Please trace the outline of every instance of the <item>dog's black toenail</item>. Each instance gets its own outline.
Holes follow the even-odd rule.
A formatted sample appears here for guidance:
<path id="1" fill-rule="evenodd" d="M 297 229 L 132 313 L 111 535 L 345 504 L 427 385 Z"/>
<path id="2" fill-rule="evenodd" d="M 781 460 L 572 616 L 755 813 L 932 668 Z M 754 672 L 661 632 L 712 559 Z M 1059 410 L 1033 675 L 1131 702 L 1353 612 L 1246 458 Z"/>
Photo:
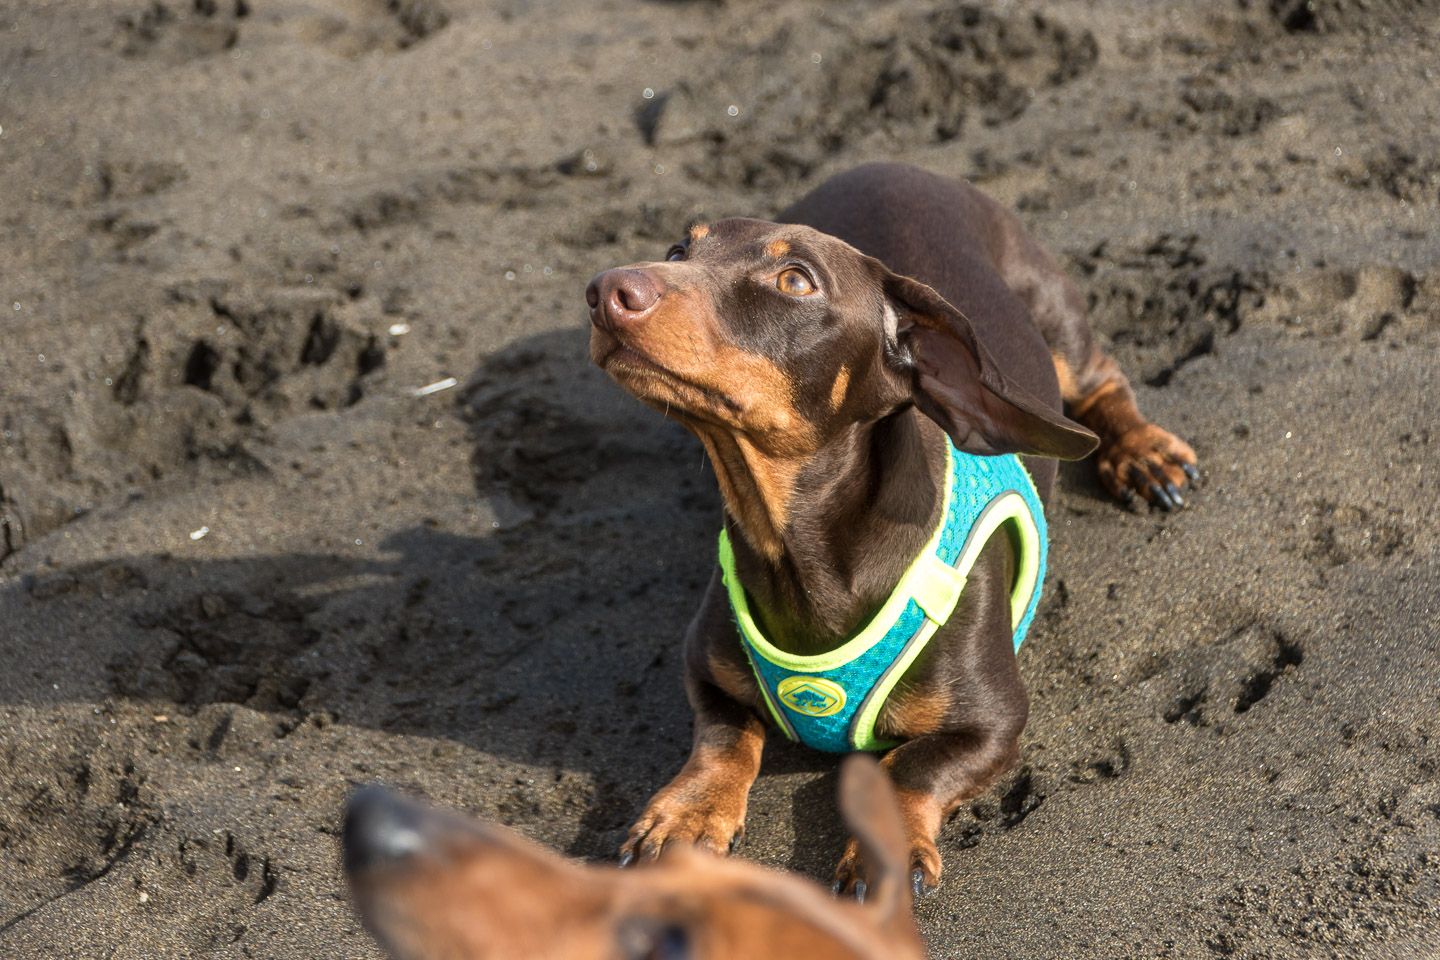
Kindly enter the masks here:
<path id="1" fill-rule="evenodd" d="M 923 870 L 916 868 L 912 874 L 912 887 L 914 899 L 918 899 L 924 896 L 929 892 L 925 883 Z"/>

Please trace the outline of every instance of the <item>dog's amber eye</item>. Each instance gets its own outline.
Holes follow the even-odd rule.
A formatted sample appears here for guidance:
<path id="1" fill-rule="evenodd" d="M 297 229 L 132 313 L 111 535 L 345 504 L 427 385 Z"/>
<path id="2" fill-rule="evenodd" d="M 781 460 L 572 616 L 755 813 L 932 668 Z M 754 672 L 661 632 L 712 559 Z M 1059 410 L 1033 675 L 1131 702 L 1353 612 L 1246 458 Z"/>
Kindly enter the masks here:
<path id="1" fill-rule="evenodd" d="M 788 268 L 780 273 L 776 278 L 776 286 L 781 292 L 794 296 L 805 296 L 815 292 L 815 287 L 810 278 L 805 272 L 797 268 Z"/>

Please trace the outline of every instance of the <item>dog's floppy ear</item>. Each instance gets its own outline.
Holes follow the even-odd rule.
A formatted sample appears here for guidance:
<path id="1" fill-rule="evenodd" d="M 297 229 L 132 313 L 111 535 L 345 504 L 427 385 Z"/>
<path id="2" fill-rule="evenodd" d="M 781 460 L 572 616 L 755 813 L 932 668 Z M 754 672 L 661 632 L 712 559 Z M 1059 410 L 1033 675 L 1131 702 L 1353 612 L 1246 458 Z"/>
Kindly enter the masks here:
<path id="1" fill-rule="evenodd" d="M 884 282 L 888 323 L 893 323 L 897 341 L 910 356 L 913 400 L 919 409 L 946 430 L 959 450 L 982 455 L 1014 453 L 1068 460 L 1084 458 L 1099 444 L 1095 434 L 1050 408 L 1006 376 L 977 337 L 969 319 L 932 288 L 916 280 L 884 270 Z"/>
<path id="2" fill-rule="evenodd" d="M 897 799 L 888 777 L 872 757 L 864 754 L 851 754 L 842 765 L 840 780 L 839 803 L 843 818 L 855 837 L 869 870 L 869 885 L 865 902 L 868 907 L 879 912 L 881 923 L 898 930 L 913 930 L 911 878 L 908 847 Z"/>

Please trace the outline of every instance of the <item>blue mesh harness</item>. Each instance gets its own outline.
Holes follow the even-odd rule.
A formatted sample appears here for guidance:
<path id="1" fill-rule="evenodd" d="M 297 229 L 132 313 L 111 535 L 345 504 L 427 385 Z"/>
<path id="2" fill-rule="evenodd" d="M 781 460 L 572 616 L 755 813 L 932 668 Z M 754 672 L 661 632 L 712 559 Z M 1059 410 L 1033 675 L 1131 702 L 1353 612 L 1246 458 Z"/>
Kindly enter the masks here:
<path id="1" fill-rule="evenodd" d="M 897 683 L 954 610 L 976 558 L 995 531 L 1006 525 L 1014 532 L 1019 550 L 1016 582 L 1011 598 L 1014 646 L 1018 650 L 1033 619 L 1039 600 L 1046 567 L 1047 531 L 1042 506 L 1030 476 L 1016 455 L 980 456 L 960 452 L 949 440 L 945 506 L 939 526 L 874 618 L 861 632 L 834 651 L 814 656 L 795 656 L 773 646 L 758 628 L 735 570 L 733 552 L 726 531 L 720 533 L 719 559 L 732 610 L 746 651 L 772 718 L 789 738 L 828 752 L 887 749 L 894 745 L 877 739 L 873 730 L 878 714 Z"/>

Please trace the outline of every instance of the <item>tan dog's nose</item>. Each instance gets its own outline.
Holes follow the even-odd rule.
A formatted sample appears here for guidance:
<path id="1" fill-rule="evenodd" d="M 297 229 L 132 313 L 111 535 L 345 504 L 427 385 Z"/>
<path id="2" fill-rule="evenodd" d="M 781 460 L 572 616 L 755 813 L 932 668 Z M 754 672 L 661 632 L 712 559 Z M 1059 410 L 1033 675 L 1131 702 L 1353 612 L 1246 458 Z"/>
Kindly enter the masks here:
<path id="1" fill-rule="evenodd" d="M 371 786 L 358 791 L 347 805 L 343 834 L 343 850 L 347 869 L 356 870 L 378 866 L 423 853 L 431 846 L 432 829 L 428 821 L 435 818 L 428 811 L 382 788 Z"/>
<path id="2" fill-rule="evenodd" d="M 592 323 L 603 328 L 613 330 L 634 322 L 647 314 L 661 298 L 661 290 L 645 271 L 621 268 L 605 271 L 594 278 L 586 289 L 586 297 Z"/>

